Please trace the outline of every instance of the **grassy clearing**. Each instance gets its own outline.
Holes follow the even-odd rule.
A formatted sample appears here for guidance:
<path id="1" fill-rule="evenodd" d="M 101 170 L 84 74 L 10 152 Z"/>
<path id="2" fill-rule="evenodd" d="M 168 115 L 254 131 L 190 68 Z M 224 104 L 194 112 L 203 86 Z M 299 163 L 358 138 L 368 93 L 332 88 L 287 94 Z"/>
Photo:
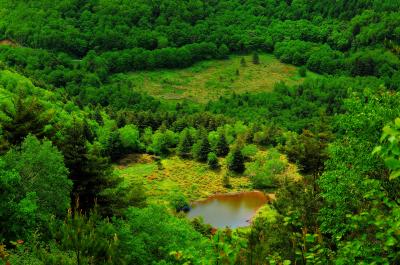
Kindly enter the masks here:
<path id="1" fill-rule="evenodd" d="M 232 186 L 230 189 L 225 188 L 222 183 L 223 177 L 227 172 L 226 167 L 222 166 L 220 170 L 210 170 L 207 164 L 201 163 L 191 160 L 185 160 L 176 156 L 172 156 L 165 159 L 161 160 L 161 166 L 154 161 L 143 163 L 136 163 L 126 166 L 117 166 L 116 170 L 118 174 L 132 181 L 143 180 L 145 184 L 149 203 L 164 203 L 171 193 L 177 192 L 181 192 L 191 201 L 206 197 L 212 194 L 219 193 L 234 192 L 247 190 L 251 189 L 250 180 L 244 176 L 239 176 L 231 177 L 230 181 Z M 220 163 L 225 164 L 224 159 L 220 159 Z"/>
<path id="2" fill-rule="evenodd" d="M 195 102 L 204 103 L 210 100 L 216 99 L 222 95 L 227 95 L 232 93 L 257 92 L 271 91 L 277 82 L 283 81 L 289 84 L 299 83 L 304 79 L 299 76 L 296 66 L 284 64 L 280 62 L 271 54 L 260 54 L 260 64 L 256 65 L 252 63 L 251 55 L 241 56 L 236 55 L 227 60 L 213 60 L 200 62 L 191 67 L 184 69 L 149 71 L 143 71 L 131 73 L 130 77 L 138 90 L 145 91 L 151 95 L 162 99 L 171 100 L 181 100 L 186 99 Z M 245 58 L 246 66 L 242 66 L 240 62 L 242 58 Z M 308 72 L 309 76 L 314 74 Z"/>
<path id="3" fill-rule="evenodd" d="M 145 185 L 147 193 L 148 203 L 158 203 L 165 204 L 169 196 L 173 193 L 179 192 L 184 194 L 190 201 L 201 199 L 216 193 L 221 193 L 247 191 L 253 189 L 249 177 L 245 175 L 241 175 L 230 177 L 230 183 L 232 187 L 228 189 L 223 184 L 223 178 L 227 173 L 226 163 L 225 159 L 220 158 L 221 170 L 210 170 L 207 164 L 201 163 L 191 160 L 185 160 L 176 156 L 172 156 L 161 160 L 161 163 L 157 163 L 151 155 L 135 155 L 133 158 L 129 157 L 116 166 L 116 173 L 131 181 L 143 181 Z M 289 164 L 284 175 L 292 180 L 301 177 L 297 172 L 296 166 Z M 260 150 L 257 154 L 265 154 L 265 151 Z M 283 155 L 281 159 L 287 160 Z"/>

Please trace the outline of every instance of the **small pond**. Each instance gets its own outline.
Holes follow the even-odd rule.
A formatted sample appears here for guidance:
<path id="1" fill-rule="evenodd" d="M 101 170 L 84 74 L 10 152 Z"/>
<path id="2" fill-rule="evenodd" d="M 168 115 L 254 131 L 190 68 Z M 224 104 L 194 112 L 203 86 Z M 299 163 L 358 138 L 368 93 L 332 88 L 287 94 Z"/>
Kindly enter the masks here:
<path id="1" fill-rule="evenodd" d="M 204 200 L 194 202 L 191 209 L 188 213 L 188 217 L 191 219 L 199 216 L 203 217 L 205 223 L 209 224 L 217 228 L 223 228 L 227 226 L 233 228 L 249 226 L 252 218 L 258 209 L 267 202 L 267 197 L 262 192 L 256 191 L 252 191 L 250 192 L 244 192 L 232 194 L 216 194 Z"/>

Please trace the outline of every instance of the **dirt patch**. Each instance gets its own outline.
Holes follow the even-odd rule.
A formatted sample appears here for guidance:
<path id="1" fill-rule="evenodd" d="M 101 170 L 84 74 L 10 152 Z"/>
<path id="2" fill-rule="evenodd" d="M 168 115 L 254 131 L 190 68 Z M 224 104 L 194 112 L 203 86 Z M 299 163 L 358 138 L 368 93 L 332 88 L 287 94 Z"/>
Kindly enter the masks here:
<path id="1" fill-rule="evenodd" d="M 155 157 L 154 155 L 146 154 L 130 154 L 121 159 L 117 162 L 117 168 L 122 169 L 127 167 L 132 164 L 137 163 L 143 164 L 147 164 L 151 163 L 155 161 Z"/>
<path id="2" fill-rule="evenodd" d="M 9 46 L 14 47 L 18 46 L 17 43 L 9 39 L 3 39 L 5 40 L 0 40 L 0 45 L 3 46 Z"/>

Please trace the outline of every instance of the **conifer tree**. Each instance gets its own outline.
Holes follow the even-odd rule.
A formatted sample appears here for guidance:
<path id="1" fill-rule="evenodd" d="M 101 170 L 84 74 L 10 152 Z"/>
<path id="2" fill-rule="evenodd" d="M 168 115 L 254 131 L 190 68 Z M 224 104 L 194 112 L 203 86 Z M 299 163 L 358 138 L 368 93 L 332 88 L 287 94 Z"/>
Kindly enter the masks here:
<path id="1" fill-rule="evenodd" d="M 213 152 L 210 152 L 208 155 L 208 157 L 207 162 L 210 168 L 213 169 L 218 169 L 220 167 L 217 155 Z"/>
<path id="2" fill-rule="evenodd" d="M 256 64 L 260 64 L 259 54 L 256 52 L 254 52 L 252 58 L 253 63 Z"/>
<path id="3" fill-rule="evenodd" d="M 228 159 L 228 166 L 229 170 L 233 171 L 237 173 L 243 173 L 245 169 L 244 160 L 241 150 L 239 147 L 235 147 L 230 153 Z"/>
<path id="4" fill-rule="evenodd" d="M 226 156 L 229 152 L 229 145 L 226 139 L 225 133 L 221 133 L 218 140 L 216 148 L 216 153 L 217 155 L 222 157 Z"/>
<path id="5" fill-rule="evenodd" d="M 208 158 L 208 154 L 211 150 L 211 148 L 210 144 L 208 140 L 207 133 L 205 132 L 200 136 L 201 138 L 197 143 L 194 149 L 194 155 L 197 160 L 202 162 L 206 162 Z"/>
<path id="6" fill-rule="evenodd" d="M 187 158 L 191 156 L 191 152 L 194 141 L 189 131 L 190 130 L 185 129 L 182 133 L 177 149 L 179 157 Z"/>
<path id="7" fill-rule="evenodd" d="M 242 67 L 245 67 L 246 66 L 246 62 L 244 57 L 242 58 L 241 59 L 240 63 Z"/>

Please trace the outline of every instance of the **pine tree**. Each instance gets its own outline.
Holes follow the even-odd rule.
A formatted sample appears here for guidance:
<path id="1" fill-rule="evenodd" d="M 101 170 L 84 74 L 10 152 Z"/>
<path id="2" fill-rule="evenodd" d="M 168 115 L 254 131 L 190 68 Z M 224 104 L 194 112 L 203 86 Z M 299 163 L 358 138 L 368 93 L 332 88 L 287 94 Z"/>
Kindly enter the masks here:
<path id="1" fill-rule="evenodd" d="M 218 169 L 220 167 L 217 155 L 213 152 L 210 152 L 208 155 L 208 157 L 207 162 L 210 168 L 213 169 Z"/>
<path id="2" fill-rule="evenodd" d="M 256 52 L 254 52 L 252 58 L 253 63 L 256 64 L 260 64 L 259 54 Z"/>
<path id="3" fill-rule="evenodd" d="M 185 129 L 182 134 L 177 148 L 178 154 L 180 157 L 187 158 L 191 156 L 191 152 L 194 141 L 189 131 L 190 130 Z"/>
<path id="4" fill-rule="evenodd" d="M 243 68 L 244 66 L 245 68 L 246 64 L 245 58 L 241 58 L 241 59 L 240 63 Z"/>
<path id="5" fill-rule="evenodd" d="M 223 186 L 226 188 L 232 188 L 232 186 L 230 182 L 230 176 L 227 174 L 225 174 L 223 178 Z"/>
<path id="6" fill-rule="evenodd" d="M 225 44 L 222 44 L 218 49 L 218 58 L 223 59 L 228 59 L 229 49 Z"/>
<path id="7" fill-rule="evenodd" d="M 194 148 L 194 155 L 197 160 L 202 162 L 206 162 L 208 158 L 208 154 L 211 150 L 211 148 L 210 144 L 208 140 L 207 133 L 203 133 L 200 140 L 198 142 L 196 148 Z"/>
<path id="8" fill-rule="evenodd" d="M 229 152 L 229 145 L 226 139 L 225 133 L 221 133 L 218 140 L 216 148 L 216 153 L 218 156 L 225 157 Z"/>
<path id="9" fill-rule="evenodd" d="M 90 144 L 85 137 L 85 133 L 83 121 L 79 120 L 74 116 L 72 124 L 66 127 L 63 131 L 64 137 L 62 141 L 57 143 L 57 147 L 61 150 L 64 155 L 65 163 L 70 172 L 70 177 L 74 183 L 72 195 L 72 201 L 79 197 L 80 205 L 83 210 L 90 210 L 94 205 L 97 198 L 99 201 L 99 205 L 106 203 L 106 199 L 101 197 L 101 192 L 105 189 L 117 186 L 119 182 L 112 178 L 112 171 L 110 162 L 108 158 L 102 155 L 102 149 L 99 143 L 91 145 Z"/>
<path id="10" fill-rule="evenodd" d="M 244 158 L 239 147 L 235 147 L 231 152 L 229 155 L 228 162 L 228 166 L 229 170 L 233 171 L 237 173 L 243 173 L 245 169 L 244 160 Z"/>

